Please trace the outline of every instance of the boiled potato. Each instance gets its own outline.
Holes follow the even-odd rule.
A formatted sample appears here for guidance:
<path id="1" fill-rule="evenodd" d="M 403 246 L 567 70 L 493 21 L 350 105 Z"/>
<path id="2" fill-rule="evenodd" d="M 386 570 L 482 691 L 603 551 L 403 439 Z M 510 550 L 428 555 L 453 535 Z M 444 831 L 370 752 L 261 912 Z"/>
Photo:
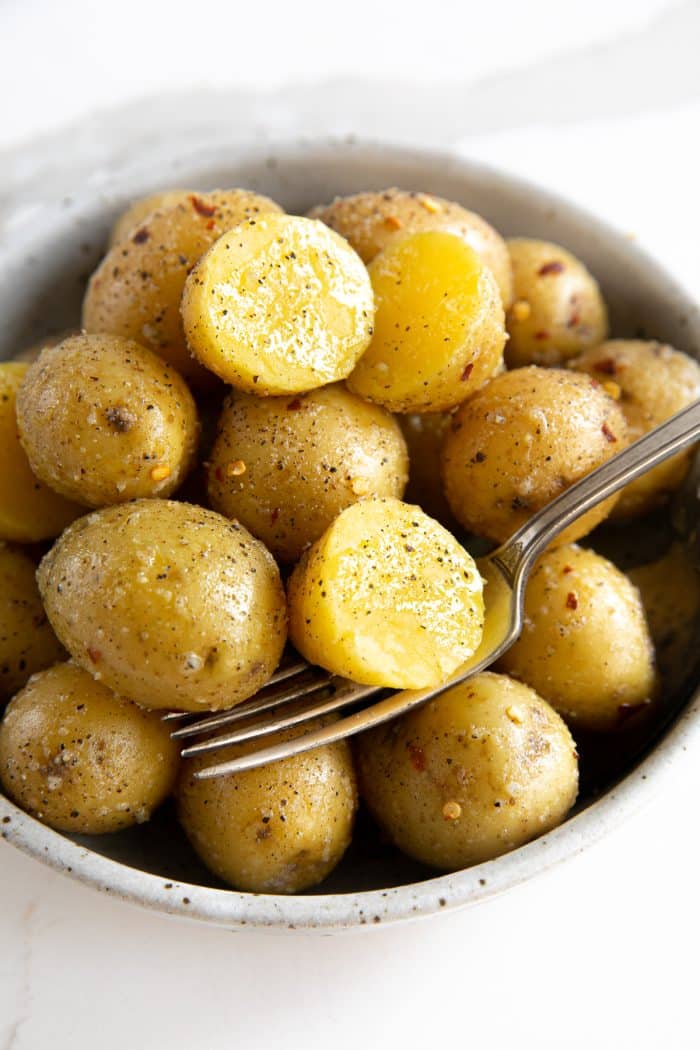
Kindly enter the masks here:
<path id="1" fill-rule="evenodd" d="M 268 546 L 277 559 L 288 562 L 297 561 L 307 546 L 316 541 L 342 510 L 365 496 L 402 496 L 407 479 L 408 463 L 406 447 L 397 422 L 384 410 L 361 400 L 338 384 L 292 398 L 259 398 L 239 393 L 228 400 L 220 419 L 218 437 L 209 458 L 208 484 L 211 506 L 228 517 L 237 519 Z"/>
<path id="2" fill-rule="evenodd" d="M 395 412 L 433 412 L 446 410 L 465 400 L 502 368 L 505 337 L 503 309 L 493 275 L 473 249 L 455 234 L 441 232 L 426 232 L 409 235 L 389 245 L 369 266 L 376 306 L 374 334 L 370 345 L 347 382 L 350 390 Z"/>
<path id="3" fill-rule="evenodd" d="M 0 727 L 0 782 L 7 793 L 18 805 L 43 822 L 59 830 L 72 833 L 93 834 L 112 832 L 146 821 L 171 792 L 175 783 L 179 761 L 177 744 L 169 738 L 170 729 L 159 716 L 118 697 L 72 662 L 60 663 L 34 676 L 9 704 Z"/>
<path id="4" fill-rule="evenodd" d="M 296 893 L 320 883 L 337 865 L 350 842 L 357 803 L 356 779 L 347 742 L 340 741 L 255 769 L 206 780 L 196 780 L 193 773 L 213 763 L 211 754 L 186 760 L 177 790 L 178 816 L 196 852 L 214 873 L 240 890 L 261 893 Z M 266 736 L 266 744 L 272 745 L 319 727 L 320 723 L 314 720 L 299 727 Z M 221 763 L 256 749 L 256 742 L 225 747 L 214 756 Z"/>
<path id="5" fill-rule="evenodd" d="M 509 340 L 506 351 L 506 362 L 510 368 L 529 364 L 558 365 L 605 339 L 608 333 L 607 311 L 597 282 L 581 262 L 561 246 L 543 241 L 519 238 L 507 242 L 513 269 L 514 285 L 514 301 L 506 315 Z"/>
<path id="6" fill-rule="evenodd" d="M 428 194 L 392 188 L 379 192 L 366 192 L 343 198 L 337 198 L 329 204 L 315 207 L 310 214 L 313 218 L 320 219 L 346 238 L 367 264 L 390 244 L 408 234 L 430 230 L 440 230 L 458 235 L 480 256 L 495 278 L 504 305 L 509 306 L 512 300 L 513 286 L 510 260 L 505 242 L 495 229 L 480 216 L 456 203 Z"/>
<path id="7" fill-rule="evenodd" d="M 537 564 L 526 586 L 522 637 L 499 659 L 498 668 L 528 684 L 550 703 L 572 726 L 594 731 L 615 729 L 626 722 L 633 712 L 647 708 L 655 691 L 654 651 L 639 592 L 621 571 L 595 552 L 570 545 L 546 552 Z"/>
<path id="8" fill-rule="evenodd" d="M 174 189 L 161 191 L 133 201 L 120 215 L 114 224 L 110 233 L 109 246 L 127 240 L 130 234 L 136 231 L 137 227 L 144 224 L 153 212 L 165 209 L 182 203 L 186 204 L 191 197 L 196 195 L 193 190 Z"/>
<path id="9" fill-rule="evenodd" d="M 44 351 L 25 376 L 17 396 L 17 414 L 20 438 L 34 473 L 53 489 L 88 506 L 97 507 L 149 496 L 167 496 L 178 487 L 193 462 L 199 432 L 195 402 L 184 380 L 157 355 L 134 342 L 117 336 L 84 334 L 68 338 L 57 347 Z"/>
<path id="10" fill-rule="evenodd" d="M 90 333 L 109 333 L 131 339 L 152 349 L 196 386 L 211 384 L 214 379 L 192 357 L 188 350 L 180 316 L 180 301 L 187 276 L 201 256 L 225 232 L 242 221 L 262 213 L 280 211 L 279 207 L 267 198 L 248 191 L 235 189 L 188 195 L 187 200 L 156 212 L 127 240 L 113 245 L 89 281 L 83 305 L 83 328 Z"/>
<path id="11" fill-rule="evenodd" d="M 467 530 L 502 543 L 538 510 L 560 493 L 627 445 L 626 423 L 618 405 L 598 383 L 576 373 L 532 366 L 500 374 L 456 411 L 443 445 L 442 464 L 446 495 L 456 517 Z M 615 495 L 578 518 L 556 539 L 559 544 L 582 537 L 607 516 L 615 500 Z"/>
<path id="12" fill-rule="evenodd" d="M 55 537 L 80 514 L 84 512 L 83 508 L 67 500 L 41 482 L 32 471 L 26 454 L 20 443 L 16 415 L 17 394 L 29 368 L 26 362 L 1 362 L 0 367 L 0 540 L 10 540 L 22 543 L 31 543 Z"/>
<path id="13" fill-rule="evenodd" d="M 81 519 L 68 528 L 41 563 L 38 573 L 39 586 L 52 627 L 75 661 L 116 692 L 150 708 L 173 708 L 196 711 L 228 708 L 257 692 L 277 667 L 286 637 L 285 597 L 278 570 L 268 550 L 242 527 L 211 511 L 179 502 L 150 499 L 105 508 Z"/>
<path id="14" fill-rule="evenodd" d="M 452 420 L 451 413 L 431 413 L 427 414 L 405 414 L 398 417 L 408 450 L 409 460 L 409 478 L 405 493 L 406 502 L 417 504 L 429 515 L 454 532 L 459 528 L 447 501 L 442 483 L 440 466 L 442 445 Z"/>
<path id="15" fill-rule="evenodd" d="M 270 214 L 243 222 L 215 243 L 187 279 L 182 301 L 184 327 L 191 350 L 206 367 L 237 388 L 258 395 L 298 393 L 347 377 L 370 340 L 373 317 L 373 298 L 369 278 L 360 258 L 341 237 L 320 222 L 292 216 Z"/>
<path id="16" fill-rule="evenodd" d="M 476 649 L 482 637 L 484 616 L 482 580 L 471 557 L 448 531 L 416 507 L 389 498 L 364 500 L 345 509 L 304 556 L 289 580 L 290 637 L 295 647 L 311 662 L 360 683 L 398 688 L 420 688 L 439 684 L 450 676 Z"/>
<path id="17" fill-rule="evenodd" d="M 675 542 L 662 557 L 655 561 L 631 569 L 628 574 L 633 585 L 639 590 L 655 648 L 659 669 L 666 685 L 676 685 L 683 681 L 697 660 L 700 619 L 700 572 L 685 545 Z"/>
<path id="18" fill-rule="evenodd" d="M 619 403 L 626 420 L 631 440 L 636 440 L 700 397 L 700 363 L 687 355 L 659 342 L 619 339 L 608 341 L 586 351 L 571 363 L 571 367 L 589 374 L 601 381 L 619 387 Z M 647 512 L 666 501 L 671 493 L 680 486 L 686 474 L 694 449 L 690 448 L 667 460 L 629 484 L 623 491 L 613 513 L 615 519 L 628 519 Z"/>
<path id="19" fill-rule="evenodd" d="M 502 675 L 484 672 L 449 690 L 436 700 L 358 737 L 356 751 L 361 796 L 387 835 L 403 852 L 433 867 L 451 870 L 490 860 L 552 829 L 562 821 L 576 799 L 578 784 L 577 754 L 571 735 L 558 714 L 531 689 Z"/>
<path id="20" fill-rule="evenodd" d="M 0 541 L 0 705 L 11 698 L 26 682 L 32 674 L 49 666 L 62 658 L 64 652 L 48 622 L 40 597 L 35 577 L 36 565 L 21 551 Z"/>

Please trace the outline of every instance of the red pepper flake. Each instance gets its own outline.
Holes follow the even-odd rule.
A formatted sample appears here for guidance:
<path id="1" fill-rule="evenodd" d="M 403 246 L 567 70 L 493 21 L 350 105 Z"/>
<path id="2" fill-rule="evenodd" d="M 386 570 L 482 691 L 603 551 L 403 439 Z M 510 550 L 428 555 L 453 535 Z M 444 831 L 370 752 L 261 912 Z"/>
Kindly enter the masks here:
<path id="1" fill-rule="evenodd" d="M 272 524 L 275 524 L 278 519 L 280 512 L 280 508 L 276 507 L 272 509 L 270 516 Z"/>
<path id="2" fill-rule="evenodd" d="M 604 359 L 595 363 L 595 370 L 604 374 L 612 376 L 616 375 L 617 369 L 615 361 L 611 359 Z"/>
<path id="3" fill-rule="evenodd" d="M 539 330 L 534 333 L 534 338 L 541 341 L 546 340 L 550 338 L 550 332 L 547 330 Z"/>
<path id="4" fill-rule="evenodd" d="M 602 423 L 601 430 L 607 441 L 614 444 L 618 440 L 614 433 L 612 432 L 607 423 Z"/>
<path id="5" fill-rule="evenodd" d="M 150 233 L 146 227 L 140 229 L 136 232 L 132 238 L 133 243 L 138 244 L 144 243 L 150 239 Z"/>
<path id="6" fill-rule="evenodd" d="M 287 409 L 291 411 L 299 410 L 302 406 L 302 402 L 301 398 L 297 397 L 290 401 L 287 405 Z"/>
<path id="7" fill-rule="evenodd" d="M 215 225 L 215 221 L 214 219 L 210 219 L 206 224 L 206 230 L 210 230 L 214 229 Z"/>
<path id="8" fill-rule="evenodd" d="M 96 664 L 100 662 L 102 658 L 102 654 L 100 650 L 89 648 L 87 650 L 87 654 L 92 663 Z"/>
<path id="9" fill-rule="evenodd" d="M 573 567 L 569 565 L 565 565 L 563 569 L 563 574 L 568 574 L 572 572 L 573 571 Z"/>
<path id="10" fill-rule="evenodd" d="M 538 271 L 539 276 L 555 275 L 563 272 L 565 268 L 564 264 L 559 261 L 553 260 L 542 265 Z"/>
<path id="11" fill-rule="evenodd" d="M 568 592 L 566 600 L 566 607 L 573 610 L 576 610 L 578 606 L 578 600 L 576 594 L 573 592 Z"/>
<path id="12" fill-rule="evenodd" d="M 579 312 L 574 311 L 570 316 L 567 322 L 567 328 L 572 328 L 577 327 L 580 323 L 581 318 Z"/>
<path id="13" fill-rule="evenodd" d="M 411 763 L 414 769 L 419 772 L 424 772 L 427 766 L 424 749 L 408 741 L 407 746 Z"/>
<path id="14" fill-rule="evenodd" d="M 204 217 L 210 218 L 216 214 L 216 206 L 208 204 L 196 195 L 190 195 L 189 199 L 193 207 L 197 213 Z"/>
<path id="15" fill-rule="evenodd" d="M 220 466 L 215 469 L 215 476 L 217 480 L 221 483 L 223 483 L 225 479 L 225 475 L 223 470 Z"/>
<path id="16" fill-rule="evenodd" d="M 474 367 L 474 363 L 470 361 L 465 367 L 461 375 L 461 381 L 467 381 L 470 377 Z"/>

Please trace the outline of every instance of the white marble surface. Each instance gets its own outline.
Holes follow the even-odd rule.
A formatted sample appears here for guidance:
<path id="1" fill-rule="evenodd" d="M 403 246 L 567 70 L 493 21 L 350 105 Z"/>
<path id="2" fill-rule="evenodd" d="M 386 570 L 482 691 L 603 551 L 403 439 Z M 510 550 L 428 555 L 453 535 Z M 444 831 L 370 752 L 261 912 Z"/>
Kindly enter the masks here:
<path id="1" fill-rule="evenodd" d="M 697 1 L 619 0 L 501 2 L 489 5 L 405 2 L 401 7 L 360 0 L 346 10 L 312 1 L 243 5 L 212 0 L 205 6 L 128 1 L 109 7 L 81 0 L 0 2 L 0 192 L 34 196 L 69 188 L 76 149 L 109 160 L 113 128 L 128 126 L 146 156 L 149 138 L 175 129 L 188 146 L 214 126 L 225 126 L 234 137 L 348 133 L 449 146 L 556 187 L 640 238 L 691 288 L 700 288 L 700 257 L 697 252 L 700 112 L 700 6 Z M 341 936 L 232 934 L 170 921 L 101 897 L 37 865 L 5 845 L 0 850 L 0 1050 L 228 1048 L 397 1046 L 405 1049 L 461 1043 L 492 1048 L 697 1048 L 695 947 L 700 933 L 700 909 L 697 902 L 699 757 L 688 753 L 650 807 L 601 844 L 538 880 L 475 909 L 410 925 Z M 35 142 L 50 137 L 56 164 L 37 181 Z"/>

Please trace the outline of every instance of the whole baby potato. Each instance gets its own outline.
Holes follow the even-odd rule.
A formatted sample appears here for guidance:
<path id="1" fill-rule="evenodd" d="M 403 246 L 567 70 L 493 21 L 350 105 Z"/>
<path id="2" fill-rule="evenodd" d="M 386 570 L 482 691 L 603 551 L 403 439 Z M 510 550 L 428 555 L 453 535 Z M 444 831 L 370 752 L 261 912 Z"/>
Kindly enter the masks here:
<path id="1" fill-rule="evenodd" d="M 649 706 L 656 687 L 654 650 L 638 589 L 613 564 L 592 551 L 571 545 L 547 551 L 538 562 L 526 586 L 523 631 L 517 642 L 499 659 L 499 669 L 527 683 L 549 702 L 572 726 L 594 731 L 615 729 L 626 723 L 630 715 Z"/>
<path id="2" fill-rule="evenodd" d="M 578 784 L 577 756 L 573 739 L 559 715 L 530 688 L 503 675 L 483 672 L 408 714 L 357 737 L 356 754 L 360 792 L 370 811 L 393 843 L 409 855 L 436 868 L 451 870 L 490 860 L 552 829 L 562 821 L 576 799 Z"/>
<path id="3" fill-rule="evenodd" d="M 630 440 L 636 440 L 700 397 L 700 364 L 688 355 L 660 342 L 618 339 L 608 341 L 586 351 L 571 363 L 572 368 L 588 373 L 603 383 L 613 384 L 619 388 L 619 405 L 626 419 Z M 694 450 L 689 448 L 655 467 L 631 483 L 623 490 L 611 516 L 615 519 L 629 519 L 645 513 L 667 501 L 671 493 L 680 486 L 687 472 Z"/>
<path id="4" fill-rule="evenodd" d="M 374 297 L 367 272 L 360 258 L 340 236 L 320 222 L 294 216 L 268 214 L 242 223 L 214 244 L 186 280 L 181 309 L 188 344 L 197 358 L 220 378 L 239 389 L 259 396 L 303 392 L 347 377 L 371 340 Z"/>
<path id="5" fill-rule="evenodd" d="M 222 234 L 244 220 L 263 213 L 280 211 L 280 207 L 267 198 L 245 190 L 234 189 L 187 195 L 187 199 L 156 212 L 127 239 L 113 245 L 90 279 L 83 304 L 82 326 L 87 332 L 112 334 L 131 339 L 151 349 L 179 371 L 196 387 L 210 385 L 214 379 L 192 357 L 187 347 L 180 314 L 180 302 L 187 277 L 199 259 Z"/>
<path id="6" fill-rule="evenodd" d="M 209 457 L 208 486 L 211 506 L 228 517 L 237 519 L 267 545 L 278 561 L 296 562 L 307 547 L 313 544 L 344 508 L 367 496 L 402 497 L 409 469 L 406 448 L 398 423 L 389 413 L 356 397 L 340 385 L 332 385 L 295 397 L 258 398 L 240 393 L 228 398 L 219 421 L 219 434 Z"/>
<path id="7" fill-rule="evenodd" d="M 324 222 L 346 238 L 367 264 L 391 243 L 408 234 L 432 230 L 440 230 L 458 235 L 480 256 L 495 278 L 504 306 L 509 306 L 514 295 L 510 258 L 504 240 L 486 220 L 458 204 L 430 194 L 392 188 L 379 192 L 371 191 L 334 199 L 329 205 L 316 206 L 309 215 Z"/>
<path id="8" fill-rule="evenodd" d="M 49 666 L 62 658 L 64 652 L 49 623 L 41 601 L 35 576 L 37 566 L 21 550 L 0 542 L 0 705 L 12 697 L 26 682 L 32 674 Z"/>
<path id="9" fill-rule="evenodd" d="M 197 196 L 193 190 L 172 189 L 158 192 L 135 200 L 121 213 L 115 222 L 110 233 L 109 246 L 124 241 L 156 211 L 166 209 L 181 203 L 187 203 L 192 196 Z"/>
<path id="10" fill-rule="evenodd" d="M 55 537 L 72 521 L 84 512 L 83 508 L 67 500 L 40 481 L 32 471 L 26 454 L 20 442 L 16 413 L 17 395 L 29 368 L 26 362 L 0 362 L 0 540 L 9 540 L 24 543 L 31 543 Z"/>
<path id="11" fill-rule="evenodd" d="M 509 367 L 518 367 L 530 364 L 558 365 L 605 339 L 608 333 L 607 311 L 598 284 L 582 262 L 561 246 L 543 241 L 519 238 L 507 241 L 512 265 L 514 284 L 514 301 L 505 315 L 510 339 L 506 351 L 506 362 Z"/>
<path id="12" fill-rule="evenodd" d="M 17 417 L 21 440 L 34 474 L 61 494 L 93 508 L 147 496 L 167 496 L 179 486 L 192 463 L 196 451 L 199 431 L 195 402 L 184 380 L 156 354 L 132 341 L 116 336 L 83 334 L 70 337 L 56 347 L 44 351 L 25 376 L 17 396 Z"/>
<path id="13" fill-rule="evenodd" d="M 371 343 L 350 376 L 348 386 L 354 392 L 395 412 L 435 412 L 447 410 L 464 401 L 502 368 L 505 338 L 503 306 L 492 273 L 469 245 L 453 233 L 430 231 L 409 235 L 391 244 L 368 265 L 376 304 L 374 331 Z"/>
<path id="14" fill-rule="evenodd" d="M 194 711 L 226 709 L 255 693 L 266 682 L 278 664 L 286 638 L 285 598 L 277 566 L 266 548 L 241 526 L 211 511 L 185 503 L 148 499 L 109 507 L 74 522 L 44 558 L 38 570 L 39 589 L 54 630 L 76 662 L 116 692 L 152 709 L 171 708 Z"/>
<path id="15" fill-rule="evenodd" d="M 443 477 L 447 498 L 455 516 L 468 531 L 502 543 L 538 510 L 560 493 L 627 445 L 626 423 L 618 405 L 596 381 L 568 371 L 531 366 L 498 375 L 456 411 L 444 442 L 442 456 Z M 557 543 L 569 542 L 586 534 L 606 517 L 615 501 L 615 495 L 576 519 L 557 539 Z"/>
<path id="16" fill-rule="evenodd" d="M 240 890 L 258 893 L 296 893 L 320 883 L 339 862 L 350 842 L 357 803 L 356 779 L 347 742 L 342 740 L 259 768 L 200 781 L 193 774 L 212 763 L 212 755 L 201 755 L 184 763 L 176 793 L 179 819 L 200 859 L 217 875 Z M 265 737 L 266 744 L 275 744 L 321 726 L 318 720 Z M 230 746 L 216 752 L 215 760 L 221 763 L 256 749 L 256 742 Z"/>
<path id="17" fill-rule="evenodd" d="M 146 821 L 171 792 L 175 783 L 179 760 L 177 744 L 170 739 L 170 729 L 160 716 L 118 697 L 72 662 L 60 663 L 34 676 L 9 704 L 0 727 L 0 782 L 7 793 L 18 805 L 51 827 L 71 833 L 94 834 L 113 832 Z"/>

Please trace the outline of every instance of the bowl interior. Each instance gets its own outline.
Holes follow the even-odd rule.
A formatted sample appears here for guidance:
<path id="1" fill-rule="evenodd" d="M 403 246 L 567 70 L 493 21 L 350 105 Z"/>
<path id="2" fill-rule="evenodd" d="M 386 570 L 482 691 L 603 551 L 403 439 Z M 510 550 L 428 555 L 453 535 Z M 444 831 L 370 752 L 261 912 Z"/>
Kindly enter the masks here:
<path id="1" fill-rule="evenodd" d="M 628 239 L 555 196 L 511 178 L 452 157 L 381 147 L 347 143 L 287 146 L 275 153 L 243 152 L 220 146 L 191 157 L 159 156 L 146 165 L 115 172 L 96 189 L 59 202 L 53 200 L 4 217 L 5 234 L 0 252 L 5 278 L 0 293 L 3 323 L 0 335 L 0 359 L 10 357 L 36 339 L 78 324 L 86 280 L 102 254 L 111 222 L 130 199 L 163 187 L 180 184 L 195 189 L 240 185 L 266 193 L 290 211 L 301 213 L 333 196 L 394 185 L 438 194 L 458 201 L 487 218 L 505 235 L 528 235 L 559 242 L 583 259 L 599 280 L 610 309 L 614 335 L 659 338 L 700 358 L 700 313 L 681 289 Z M 167 880 L 214 888 L 222 885 L 198 862 L 178 827 L 169 805 L 148 825 L 111 836 L 74 838 L 88 858 L 95 854 Z M 362 813 L 355 843 L 336 872 L 308 896 L 362 893 L 434 880 L 435 873 L 390 850 Z M 583 742 L 585 776 L 578 811 L 584 810 L 634 768 L 652 742 L 649 737 L 630 738 L 620 754 L 620 747 L 596 749 L 596 759 L 586 763 L 588 749 Z M 662 543 L 667 529 L 667 514 L 646 523 L 622 539 L 622 546 L 635 548 L 633 557 Z M 31 838 L 30 851 L 50 853 L 56 835 L 25 818 L 25 834 Z M 669 720 L 683 708 L 694 684 L 688 681 L 669 705 Z M 230 894 L 236 905 L 226 921 L 236 922 L 245 910 L 245 895 Z M 534 853 L 523 854 L 527 859 L 521 878 L 543 865 Z M 599 540 L 609 554 L 611 537 L 603 534 Z M 506 857 L 489 865 L 507 864 Z M 476 881 L 470 880 L 471 900 Z M 556 834 L 567 834 L 566 824 Z"/>

